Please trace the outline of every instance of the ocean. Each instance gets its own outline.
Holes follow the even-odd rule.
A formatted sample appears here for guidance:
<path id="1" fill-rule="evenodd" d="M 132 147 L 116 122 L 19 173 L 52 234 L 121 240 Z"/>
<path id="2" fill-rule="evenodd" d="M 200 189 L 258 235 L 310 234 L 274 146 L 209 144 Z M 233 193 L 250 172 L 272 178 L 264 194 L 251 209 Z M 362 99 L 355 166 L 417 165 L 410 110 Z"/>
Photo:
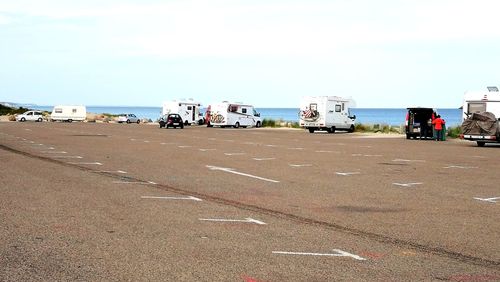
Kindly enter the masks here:
<path id="1" fill-rule="evenodd" d="M 406 108 L 392 108 L 388 109 L 376 108 L 350 108 L 351 114 L 356 115 L 356 123 L 367 124 L 375 124 L 397 126 L 404 124 L 406 115 Z M 87 106 L 87 112 L 94 113 L 106 113 L 113 114 L 132 113 L 141 118 L 150 119 L 155 122 L 161 114 L 161 107 L 138 107 L 116 106 Z M 292 122 L 298 122 L 299 118 L 299 108 L 257 108 L 256 110 L 260 112 L 262 119 L 270 119 L 287 121 Z M 437 111 L 446 122 L 448 126 L 457 126 L 461 124 L 461 109 L 437 109 Z M 52 112 L 53 106 L 29 106 L 33 109 Z"/>

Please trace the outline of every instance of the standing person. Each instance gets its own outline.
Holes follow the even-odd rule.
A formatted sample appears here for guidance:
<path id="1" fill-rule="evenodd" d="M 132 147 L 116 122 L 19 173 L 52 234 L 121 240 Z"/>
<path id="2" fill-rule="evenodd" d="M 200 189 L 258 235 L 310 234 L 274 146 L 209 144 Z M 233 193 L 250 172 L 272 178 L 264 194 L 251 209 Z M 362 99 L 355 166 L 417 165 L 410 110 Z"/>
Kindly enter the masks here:
<path id="1" fill-rule="evenodd" d="M 442 119 L 441 119 L 440 115 L 437 115 L 435 119 L 432 122 L 436 131 L 436 141 L 442 141 L 443 137 L 442 135 L 443 133 L 443 126 L 445 123 L 446 122 Z"/>

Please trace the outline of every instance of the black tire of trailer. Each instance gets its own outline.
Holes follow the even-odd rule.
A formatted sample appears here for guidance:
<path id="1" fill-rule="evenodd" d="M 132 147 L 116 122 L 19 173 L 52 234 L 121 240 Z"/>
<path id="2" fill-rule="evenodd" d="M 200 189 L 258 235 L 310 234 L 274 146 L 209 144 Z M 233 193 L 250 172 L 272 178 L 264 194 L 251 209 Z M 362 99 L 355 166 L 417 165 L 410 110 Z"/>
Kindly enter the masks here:
<path id="1" fill-rule="evenodd" d="M 484 147 L 486 142 L 482 141 L 477 141 L 477 146 L 480 147 Z"/>
<path id="2" fill-rule="evenodd" d="M 234 125 L 234 128 L 239 128 L 240 127 L 240 123 L 238 122 L 237 121 Z"/>
<path id="3" fill-rule="evenodd" d="M 326 131 L 329 133 L 335 133 L 336 129 L 333 125 L 331 128 L 326 128 Z"/>

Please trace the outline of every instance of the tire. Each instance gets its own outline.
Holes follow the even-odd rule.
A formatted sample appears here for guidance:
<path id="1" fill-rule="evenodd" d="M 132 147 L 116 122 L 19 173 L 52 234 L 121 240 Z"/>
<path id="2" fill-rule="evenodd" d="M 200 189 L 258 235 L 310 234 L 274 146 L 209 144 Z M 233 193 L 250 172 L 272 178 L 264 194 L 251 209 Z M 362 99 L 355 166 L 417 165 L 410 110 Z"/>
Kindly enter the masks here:
<path id="1" fill-rule="evenodd" d="M 480 147 L 484 147 L 485 146 L 485 142 L 479 141 L 477 141 L 477 146 Z"/>
<path id="2" fill-rule="evenodd" d="M 138 119 L 136 123 L 139 124 L 140 124 L 140 120 Z"/>
<path id="3" fill-rule="evenodd" d="M 131 123 L 130 120 L 127 119 L 126 123 L 129 124 Z"/>
<path id="4" fill-rule="evenodd" d="M 234 128 L 239 128 L 240 127 L 240 123 L 238 122 L 236 122 L 234 126 Z"/>
<path id="5" fill-rule="evenodd" d="M 23 116 L 20 120 L 21 122 L 25 122 L 26 120 Z"/>
<path id="6" fill-rule="evenodd" d="M 261 126 L 261 122 L 259 121 L 257 121 L 256 126 L 256 128 L 260 128 Z"/>
<path id="7" fill-rule="evenodd" d="M 181 123 L 180 125 L 180 129 L 183 129 L 184 128 L 184 124 Z"/>
<path id="8" fill-rule="evenodd" d="M 314 131 L 314 128 L 309 128 L 308 131 L 309 129 L 309 133 L 314 133 L 315 129 Z"/>
<path id="9" fill-rule="evenodd" d="M 38 118 L 37 122 L 42 122 L 44 120 L 42 118 Z"/>
<path id="10" fill-rule="evenodd" d="M 73 120 L 72 119 L 68 119 L 68 122 L 71 123 L 72 123 Z"/>
<path id="11" fill-rule="evenodd" d="M 349 133 L 353 133 L 355 130 L 354 124 L 353 126 L 352 124 L 348 131 Z"/>
<path id="12" fill-rule="evenodd" d="M 410 134 L 406 134 L 406 139 L 410 140 L 409 139 L 411 138 Z"/>

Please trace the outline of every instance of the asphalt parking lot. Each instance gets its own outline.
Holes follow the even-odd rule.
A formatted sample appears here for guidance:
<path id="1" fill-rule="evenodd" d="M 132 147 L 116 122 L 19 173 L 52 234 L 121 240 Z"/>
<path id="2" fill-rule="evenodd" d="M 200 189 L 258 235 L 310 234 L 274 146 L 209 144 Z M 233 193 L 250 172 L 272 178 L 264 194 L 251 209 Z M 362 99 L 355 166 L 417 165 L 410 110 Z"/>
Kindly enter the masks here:
<path id="1" fill-rule="evenodd" d="M 75 123 L 0 123 L 0 221 L 0 281 L 60 280 L 107 281 L 370 281 L 432 280 L 441 281 L 500 281 L 500 231 L 499 146 L 476 147 L 472 142 L 453 140 L 445 142 L 409 140 L 399 136 L 337 133 L 333 134 L 310 134 L 300 130 L 266 129 L 224 129 L 193 126 L 182 129 L 160 129 L 154 125 Z"/>

